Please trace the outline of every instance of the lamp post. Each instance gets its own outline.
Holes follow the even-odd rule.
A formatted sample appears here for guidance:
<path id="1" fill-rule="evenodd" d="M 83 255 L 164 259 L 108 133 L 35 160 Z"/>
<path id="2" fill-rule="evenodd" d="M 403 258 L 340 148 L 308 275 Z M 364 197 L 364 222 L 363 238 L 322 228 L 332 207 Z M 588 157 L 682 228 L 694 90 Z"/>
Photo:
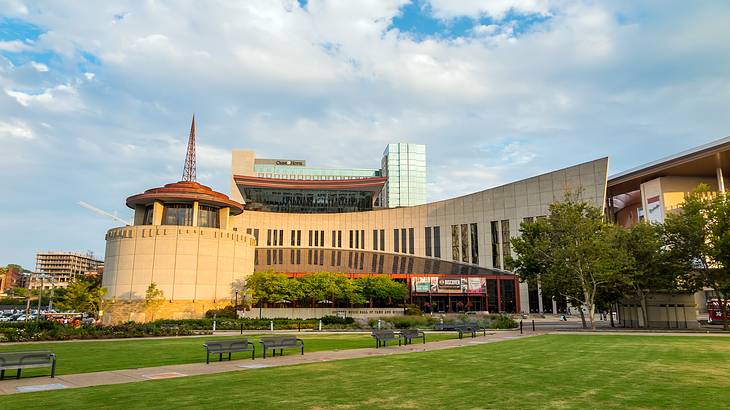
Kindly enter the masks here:
<path id="1" fill-rule="evenodd" d="M 238 305 L 238 295 L 239 291 L 237 289 L 235 292 L 235 303 L 234 307 L 237 307 Z"/>

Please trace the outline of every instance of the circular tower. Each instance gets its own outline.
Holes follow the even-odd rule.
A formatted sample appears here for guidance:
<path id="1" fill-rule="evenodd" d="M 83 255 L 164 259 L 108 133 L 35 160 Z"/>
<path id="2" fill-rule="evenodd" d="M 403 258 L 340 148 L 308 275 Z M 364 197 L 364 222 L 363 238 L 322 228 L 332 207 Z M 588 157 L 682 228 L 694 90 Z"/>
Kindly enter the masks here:
<path id="1" fill-rule="evenodd" d="M 234 230 L 231 218 L 243 212 L 243 205 L 208 187 L 195 182 L 195 124 L 193 118 L 183 180 L 127 197 L 126 205 L 134 210 L 134 225 L 109 229 L 106 236 L 105 270 L 102 284 L 108 291 L 106 297 L 108 301 L 104 319 L 105 323 L 117 323 L 130 320 L 147 321 L 158 319 L 201 318 L 208 309 L 218 308 L 231 304 L 233 297 L 232 283 L 253 273 L 255 241 L 253 236 Z M 162 291 L 152 298 L 147 293 L 152 287 Z"/>

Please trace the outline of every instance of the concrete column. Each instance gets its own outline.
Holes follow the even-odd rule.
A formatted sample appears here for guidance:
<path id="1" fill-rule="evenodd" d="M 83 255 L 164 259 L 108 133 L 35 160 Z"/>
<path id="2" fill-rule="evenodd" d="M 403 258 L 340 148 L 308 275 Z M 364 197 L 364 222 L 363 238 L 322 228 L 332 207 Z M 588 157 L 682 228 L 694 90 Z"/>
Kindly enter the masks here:
<path id="1" fill-rule="evenodd" d="M 153 225 L 158 225 L 156 226 L 162 225 L 163 215 L 164 211 L 164 207 L 162 203 L 158 201 L 155 201 L 153 205 Z"/>
<path id="2" fill-rule="evenodd" d="M 543 307 L 542 294 L 540 282 L 538 281 L 537 285 L 538 289 L 538 301 L 539 313 L 544 313 Z"/>
<path id="3" fill-rule="evenodd" d="M 553 298 L 552 297 L 552 302 L 553 314 L 557 314 L 557 304 L 555 299 Z"/>
<path id="4" fill-rule="evenodd" d="M 717 167 L 716 172 L 717 173 L 718 187 L 719 192 L 724 193 L 725 193 L 725 187 L 724 180 L 723 171 L 721 167 Z"/>
<path id="5" fill-rule="evenodd" d="M 230 208 L 226 207 L 219 209 L 219 221 L 220 229 L 226 230 L 230 229 L 229 228 Z"/>
<path id="6" fill-rule="evenodd" d="M 198 225 L 199 206 L 199 202 L 198 201 L 194 201 L 193 204 L 193 215 L 192 226 L 197 227 Z"/>
<path id="7" fill-rule="evenodd" d="M 146 208 L 146 206 L 142 205 L 137 205 L 135 206 L 134 219 L 134 225 L 143 225 L 144 223 L 144 219 Z"/>

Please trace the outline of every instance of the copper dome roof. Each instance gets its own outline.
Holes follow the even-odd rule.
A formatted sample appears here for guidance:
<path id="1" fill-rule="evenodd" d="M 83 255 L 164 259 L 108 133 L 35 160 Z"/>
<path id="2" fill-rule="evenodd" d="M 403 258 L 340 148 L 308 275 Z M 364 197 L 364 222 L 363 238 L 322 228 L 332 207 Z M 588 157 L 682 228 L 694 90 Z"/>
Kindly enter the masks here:
<path id="1" fill-rule="evenodd" d="M 127 198 L 126 203 L 128 207 L 133 208 L 137 205 L 147 205 L 151 204 L 155 201 L 168 202 L 189 202 L 198 201 L 204 204 L 216 207 L 229 207 L 231 215 L 237 215 L 243 213 L 244 205 L 230 199 L 227 195 L 214 191 L 209 187 L 203 185 L 193 181 L 181 181 L 179 182 L 167 184 L 163 187 L 153 188 Z"/>

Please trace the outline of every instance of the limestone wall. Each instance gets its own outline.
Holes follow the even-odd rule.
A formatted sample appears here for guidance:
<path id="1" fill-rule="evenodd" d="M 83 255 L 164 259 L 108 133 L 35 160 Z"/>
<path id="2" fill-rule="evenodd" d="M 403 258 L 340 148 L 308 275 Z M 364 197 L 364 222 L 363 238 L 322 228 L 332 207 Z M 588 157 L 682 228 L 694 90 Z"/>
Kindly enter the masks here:
<path id="1" fill-rule="evenodd" d="M 169 308 L 169 314 L 184 315 L 190 310 L 192 317 L 198 317 L 213 305 L 228 304 L 232 298 L 231 284 L 234 280 L 244 278 L 253 272 L 254 238 L 248 234 L 222 229 L 176 226 L 156 226 L 143 225 L 115 228 L 108 231 L 106 237 L 105 270 L 102 283 L 108 290 L 107 299 L 111 302 L 144 300 L 147 287 L 154 282 L 163 292 L 166 301 L 183 303 Z M 160 317 L 167 311 L 163 308 Z"/>

